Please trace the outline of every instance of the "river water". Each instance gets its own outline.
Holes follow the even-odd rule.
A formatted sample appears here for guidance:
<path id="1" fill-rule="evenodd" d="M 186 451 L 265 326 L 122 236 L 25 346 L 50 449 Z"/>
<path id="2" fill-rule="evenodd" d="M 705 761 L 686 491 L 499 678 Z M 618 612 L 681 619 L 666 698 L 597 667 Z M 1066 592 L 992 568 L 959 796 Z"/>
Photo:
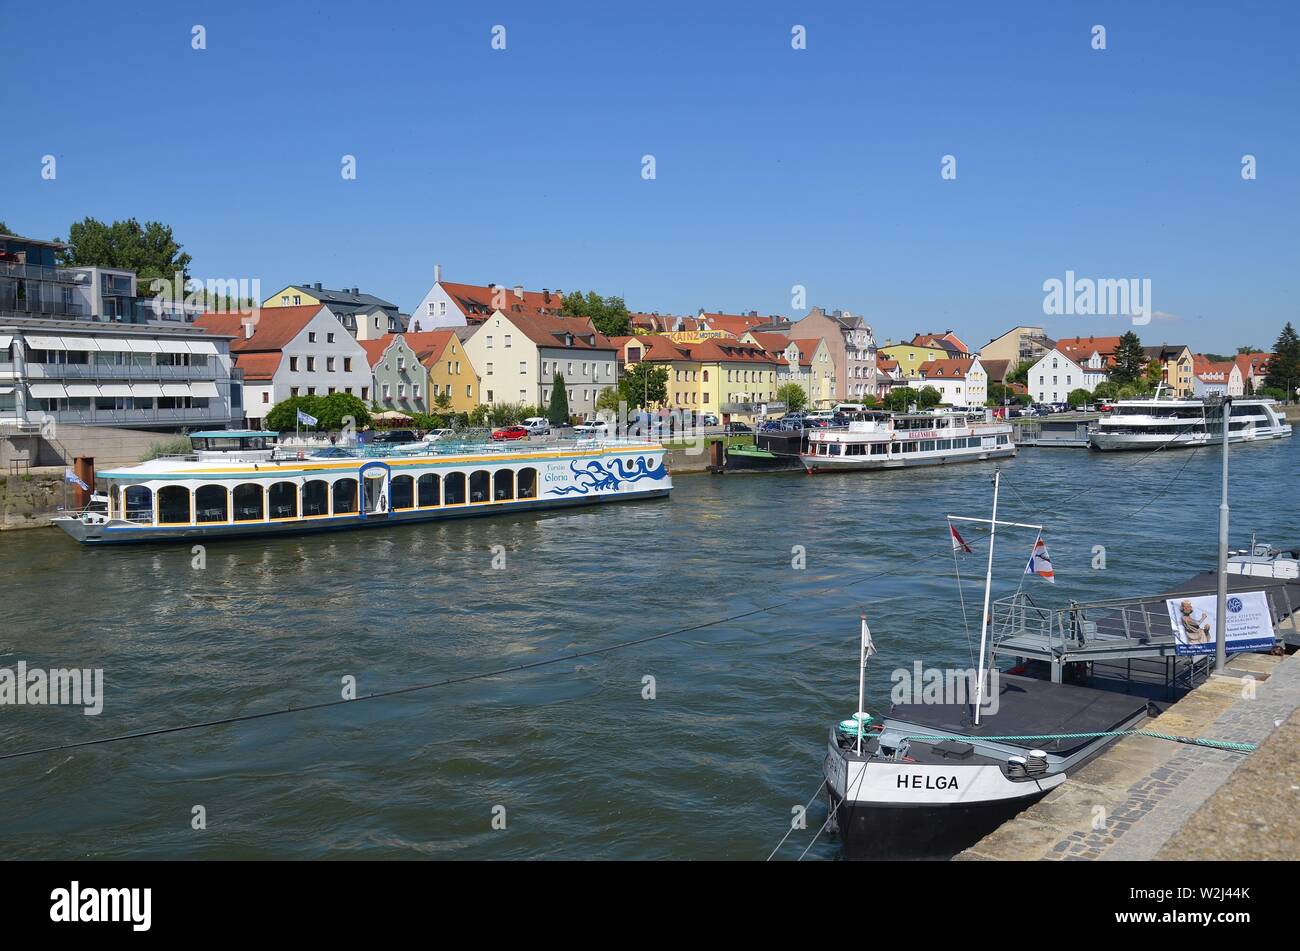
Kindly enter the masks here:
<path id="1" fill-rule="evenodd" d="M 367 858 L 765 858 L 817 786 L 827 726 L 855 709 L 858 614 L 867 611 L 879 652 L 869 665 L 869 706 L 886 703 L 890 671 L 916 662 L 967 667 L 973 663 L 944 516 L 989 514 L 991 464 L 876 474 L 679 476 L 671 499 L 292 539 L 208 543 L 204 568 L 195 567 L 189 545 L 83 549 L 55 529 L 0 534 L 0 666 L 103 668 L 105 700 L 98 717 L 67 706 L 0 706 L 0 753 L 339 699 L 344 677 L 354 677 L 359 695 L 538 661 L 750 612 L 746 616 L 603 655 L 374 701 L 10 760 L 0 769 L 0 836 L 12 857 Z M 1152 593 L 1213 566 L 1221 459 L 1218 449 L 1164 451 L 1151 456 L 1031 448 L 1005 463 L 1001 517 L 1044 524 L 1058 583 L 1022 575 L 1034 533 L 999 533 L 995 595 L 1026 584 L 1039 604 Z M 1252 530 L 1275 545 L 1300 543 L 1296 490 L 1300 440 L 1233 448 L 1233 546 L 1244 547 Z M 978 553 L 959 562 L 975 638 L 984 562 Z M 798 858 L 826 814 L 819 801 L 779 857 Z M 833 859 L 837 843 L 824 833 L 807 855 Z"/>

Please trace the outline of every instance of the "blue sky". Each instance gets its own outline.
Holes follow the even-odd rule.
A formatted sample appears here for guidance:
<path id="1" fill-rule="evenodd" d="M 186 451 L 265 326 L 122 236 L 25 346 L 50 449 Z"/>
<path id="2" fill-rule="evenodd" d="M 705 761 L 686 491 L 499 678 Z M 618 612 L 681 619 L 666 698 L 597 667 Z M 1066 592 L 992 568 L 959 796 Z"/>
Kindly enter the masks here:
<path id="1" fill-rule="evenodd" d="M 1044 324 L 1052 336 L 1123 332 L 1124 318 L 1044 317 L 1042 283 L 1051 277 L 1150 278 L 1156 318 L 1140 336 L 1220 352 L 1245 343 L 1267 348 L 1285 321 L 1296 319 L 1300 161 L 1295 105 L 1300 95 L 1294 48 L 1300 5 L 1288 3 L 950 3 L 808 0 L 802 3 L 244 3 L 21 4 L 6 0 L 0 56 L 12 78 L 0 151 L 0 218 L 18 233 L 50 238 L 83 216 L 156 218 L 173 225 L 200 278 L 260 277 L 266 295 L 291 281 L 360 287 L 412 309 L 431 282 L 436 261 L 447 279 L 620 293 L 632 308 L 684 314 L 701 308 L 792 314 L 791 285 L 806 286 L 809 304 L 866 314 L 881 340 L 952 327 L 976 346 L 1015 323 Z M 57 179 L 41 180 L 41 156 L 57 156 Z M 807 27 L 807 50 L 791 50 L 792 25 Z M 1241 180 L 1242 155 L 1258 160 L 1258 180 Z M 207 28 L 207 50 L 191 50 L 192 25 Z M 1092 25 L 1106 26 L 1107 50 L 1090 48 Z M 357 156 L 356 181 L 341 178 L 342 155 Z M 943 155 L 957 157 L 957 179 L 940 178 Z M 657 178 L 641 179 L 641 156 L 654 154 Z M 491 49 L 491 28 L 506 26 L 506 50 Z"/>

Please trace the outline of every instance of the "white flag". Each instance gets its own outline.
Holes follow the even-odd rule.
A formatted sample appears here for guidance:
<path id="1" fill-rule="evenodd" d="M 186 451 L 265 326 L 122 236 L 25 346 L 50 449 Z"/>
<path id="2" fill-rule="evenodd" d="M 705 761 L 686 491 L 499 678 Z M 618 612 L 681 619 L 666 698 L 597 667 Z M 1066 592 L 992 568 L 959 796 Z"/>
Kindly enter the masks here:
<path id="1" fill-rule="evenodd" d="M 872 656 L 877 652 L 872 639 L 871 634 L 865 616 L 862 619 L 862 628 L 861 632 L 862 640 L 862 659 L 863 661 Z"/>
<path id="2" fill-rule="evenodd" d="M 65 468 L 64 478 L 64 482 L 76 485 L 84 490 L 89 490 L 90 486 L 88 485 L 79 477 L 75 473 L 71 468 Z"/>
<path id="3" fill-rule="evenodd" d="M 296 413 L 297 421 L 310 426 L 315 426 L 318 422 L 317 418 L 299 409 Z"/>

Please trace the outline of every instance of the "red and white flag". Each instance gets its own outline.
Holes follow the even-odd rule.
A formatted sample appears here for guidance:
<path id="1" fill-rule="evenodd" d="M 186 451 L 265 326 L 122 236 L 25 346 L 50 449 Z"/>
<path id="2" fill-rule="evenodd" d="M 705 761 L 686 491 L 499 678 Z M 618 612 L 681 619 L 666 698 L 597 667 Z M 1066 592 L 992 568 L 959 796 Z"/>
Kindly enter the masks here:
<path id="1" fill-rule="evenodd" d="M 1039 533 L 1025 569 L 1025 574 L 1037 574 L 1054 584 L 1054 573 L 1052 563 L 1045 542 Z"/>
<path id="2" fill-rule="evenodd" d="M 950 529 L 952 548 L 953 552 L 960 551 L 966 553 L 972 553 L 972 548 L 965 540 L 950 522 Z"/>

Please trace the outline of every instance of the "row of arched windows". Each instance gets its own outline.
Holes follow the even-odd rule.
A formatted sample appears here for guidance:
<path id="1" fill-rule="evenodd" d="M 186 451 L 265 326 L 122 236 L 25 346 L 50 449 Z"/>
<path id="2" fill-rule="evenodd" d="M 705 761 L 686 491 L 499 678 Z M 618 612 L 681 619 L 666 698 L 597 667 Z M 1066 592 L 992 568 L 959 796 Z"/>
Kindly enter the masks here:
<path id="1" fill-rule="evenodd" d="M 231 488 L 217 484 L 201 485 L 191 491 L 187 485 L 167 485 L 157 490 L 157 525 L 218 523 L 286 519 L 358 513 L 360 504 L 359 481 L 354 477 L 341 477 L 331 482 L 319 478 L 302 482 L 282 481 L 271 484 L 243 483 Z M 537 471 L 529 466 L 516 472 L 512 470 L 452 472 L 442 476 L 432 472 L 416 476 L 400 474 L 390 478 L 388 508 L 394 511 L 536 498 L 538 490 Z M 147 523 L 154 523 L 154 493 L 147 486 L 112 487 L 112 517 Z"/>

